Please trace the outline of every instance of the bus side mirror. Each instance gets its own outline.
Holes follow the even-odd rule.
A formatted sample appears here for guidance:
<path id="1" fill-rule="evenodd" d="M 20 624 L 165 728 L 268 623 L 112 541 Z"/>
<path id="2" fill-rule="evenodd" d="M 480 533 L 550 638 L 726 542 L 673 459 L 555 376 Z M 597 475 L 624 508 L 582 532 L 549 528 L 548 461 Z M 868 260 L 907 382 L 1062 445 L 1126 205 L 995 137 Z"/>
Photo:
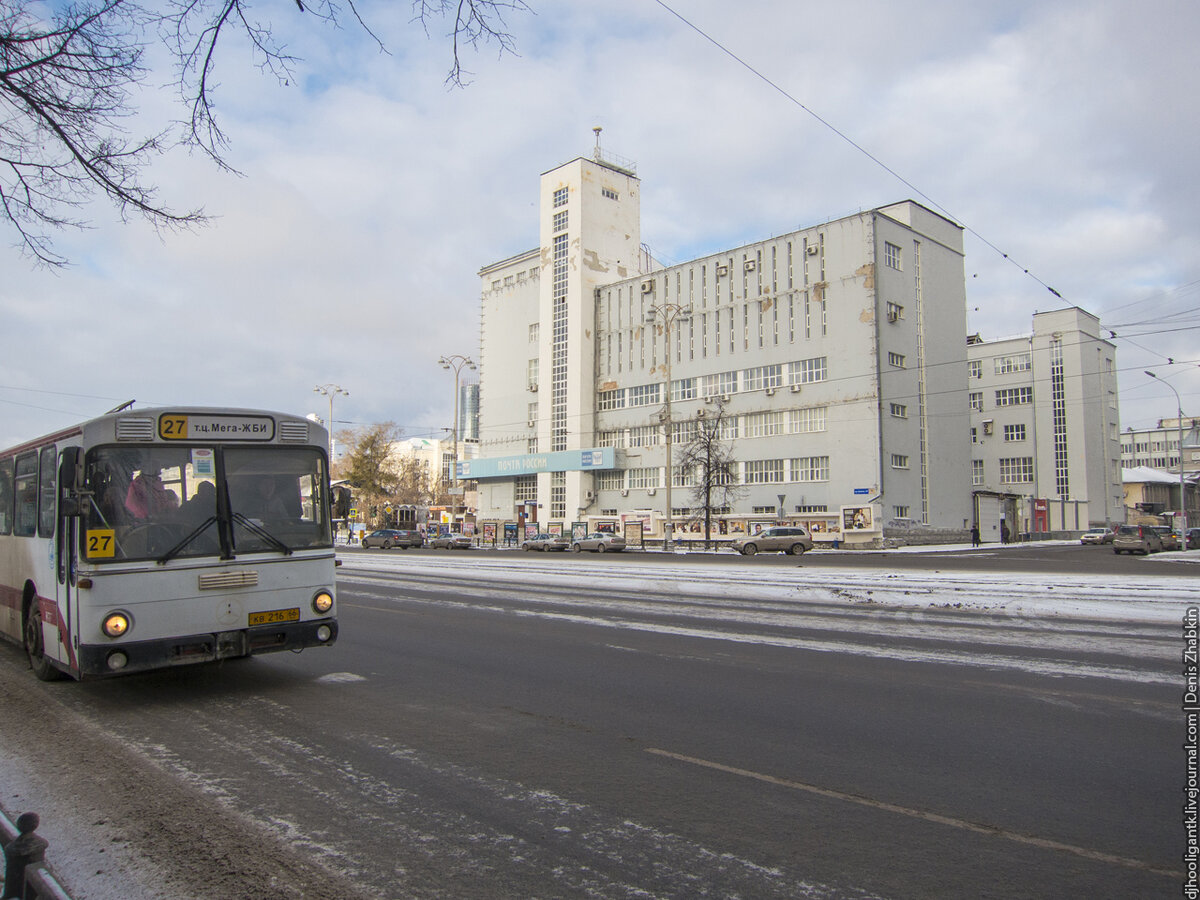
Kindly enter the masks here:
<path id="1" fill-rule="evenodd" d="M 85 510 L 85 505 L 80 495 L 80 490 L 83 480 L 82 461 L 79 447 L 67 447 L 62 450 L 59 469 L 59 515 L 65 518 L 81 516 Z"/>

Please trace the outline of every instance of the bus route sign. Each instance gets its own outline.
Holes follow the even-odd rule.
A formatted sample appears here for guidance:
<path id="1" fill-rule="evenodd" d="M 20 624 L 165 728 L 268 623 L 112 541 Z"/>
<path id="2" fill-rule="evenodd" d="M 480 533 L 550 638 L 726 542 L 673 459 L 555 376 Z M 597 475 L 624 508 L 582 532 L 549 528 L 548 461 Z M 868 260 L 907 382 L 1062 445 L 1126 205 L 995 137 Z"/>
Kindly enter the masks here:
<path id="1" fill-rule="evenodd" d="M 272 441 L 275 435 L 275 423 L 273 418 L 265 416 L 181 413 L 165 413 L 160 416 L 158 422 L 158 436 L 164 440 L 193 440 L 218 441 L 222 440 L 245 441 Z"/>

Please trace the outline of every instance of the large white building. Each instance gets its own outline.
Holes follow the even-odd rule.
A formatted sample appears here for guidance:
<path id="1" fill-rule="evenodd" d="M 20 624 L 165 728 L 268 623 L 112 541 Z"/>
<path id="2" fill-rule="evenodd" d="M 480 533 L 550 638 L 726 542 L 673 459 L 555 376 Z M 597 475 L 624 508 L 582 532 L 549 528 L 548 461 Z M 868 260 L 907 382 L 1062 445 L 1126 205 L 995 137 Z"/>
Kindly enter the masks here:
<path id="1" fill-rule="evenodd" d="M 1013 537 L 1025 532 L 1074 531 L 1124 521 L 1115 345 L 1102 338 L 1098 318 L 1077 307 L 1034 314 L 1031 334 L 985 342 L 974 336 L 967 344 L 972 449 L 972 485 L 976 495 L 977 519 L 985 540 L 998 538 L 1002 525 Z"/>
<path id="2" fill-rule="evenodd" d="M 631 166 L 599 157 L 593 159 L 578 158 L 541 175 L 538 248 L 482 268 L 479 457 L 459 467 L 462 476 L 479 482 L 478 521 L 504 522 L 536 517 L 540 525 L 620 527 L 636 521 L 648 536 L 662 535 L 667 514 L 667 424 L 677 451 L 702 418 L 721 406 L 744 496 L 720 516 L 722 528 L 733 532 L 780 519 L 808 522 L 820 534 L 837 535 L 849 507 L 872 513 L 872 530 L 893 519 L 961 530 L 972 521 L 970 420 L 964 346 L 966 330 L 962 229 L 912 200 L 897 203 L 666 268 L 654 264 L 641 243 L 639 180 Z M 675 472 L 670 515 L 685 527 L 693 507 L 686 472 Z"/>

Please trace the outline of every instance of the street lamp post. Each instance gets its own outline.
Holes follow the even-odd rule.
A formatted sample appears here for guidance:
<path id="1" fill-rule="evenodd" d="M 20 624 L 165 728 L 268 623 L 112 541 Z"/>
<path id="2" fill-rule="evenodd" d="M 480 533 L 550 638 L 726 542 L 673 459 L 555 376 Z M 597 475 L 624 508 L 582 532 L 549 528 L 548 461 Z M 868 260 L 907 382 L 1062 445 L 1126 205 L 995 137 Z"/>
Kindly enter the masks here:
<path id="1" fill-rule="evenodd" d="M 327 424 L 329 434 L 330 466 L 333 465 L 335 453 L 335 443 L 333 421 L 333 405 L 334 397 L 339 394 L 349 396 L 349 392 L 335 384 L 325 384 L 314 387 L 313 391 L 328 397 L 329 407 L 329 416 Z"/>
<path id="2" fill-rule="evenodd" d="M 454 416 L 452 434 L 453 445 L 451 478 L 453 486 L 457 488 L 458 436 L 459 392 L 460 373 L 463 368 L 476 369 L 476 365 L 469 357 L 458 354 L 440 357 L 438 361 L 445 370 L 453 370 L 455 375 L 454 392 Z M 452 501 L 452 513 L 454 512 L 454 501 Z"/>
<path id="3" fill-rule="evenodd" d="M 662 419 L 665 427 L 666 474 L 665 489 L 666 518 L 664 525 L 664 550 L 672 549 L 673 529 L 672 486 L 673 482 L 673 444 L 671 360 L 672 352 L 670 336 L 673 324 L 691 318 L 691 307 L 667 303 L 648 307 L 646 319 L 652 323 L 661 321 L 664 334 L 666 359 L 665 366 L 665 406 Z"/>
<path id="4" fill-rule="evenodd" d="M 1168 387 L 1175 395 L 1177 399 L 1177 418 L 1179 441 L 1179 469 L 1180 507 L 1179 514 L 1180 544 L 1182 550 L 1187 551 L 1187 527 L 1183 438 L 1183 418 L 1181 400 L 1179 393 L 1169 382 L 1159 378 L 1152 372 L 1145 370 L 1145 374 Z"/>

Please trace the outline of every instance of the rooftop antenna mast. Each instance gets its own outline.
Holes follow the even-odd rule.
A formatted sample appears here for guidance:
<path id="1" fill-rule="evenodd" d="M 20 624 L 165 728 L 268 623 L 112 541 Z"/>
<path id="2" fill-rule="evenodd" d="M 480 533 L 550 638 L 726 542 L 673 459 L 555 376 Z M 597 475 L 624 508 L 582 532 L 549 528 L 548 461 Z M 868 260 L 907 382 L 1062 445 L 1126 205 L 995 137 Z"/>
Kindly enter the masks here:
<path id="1" fill-rule="evenodd" d="M 596 161 L 601 161 L 602 157 L 600 141 L 600 135 L 603 128 L 599 126 L 593 128 L 596 142 L 595 144 L 594 157 Z"/>

